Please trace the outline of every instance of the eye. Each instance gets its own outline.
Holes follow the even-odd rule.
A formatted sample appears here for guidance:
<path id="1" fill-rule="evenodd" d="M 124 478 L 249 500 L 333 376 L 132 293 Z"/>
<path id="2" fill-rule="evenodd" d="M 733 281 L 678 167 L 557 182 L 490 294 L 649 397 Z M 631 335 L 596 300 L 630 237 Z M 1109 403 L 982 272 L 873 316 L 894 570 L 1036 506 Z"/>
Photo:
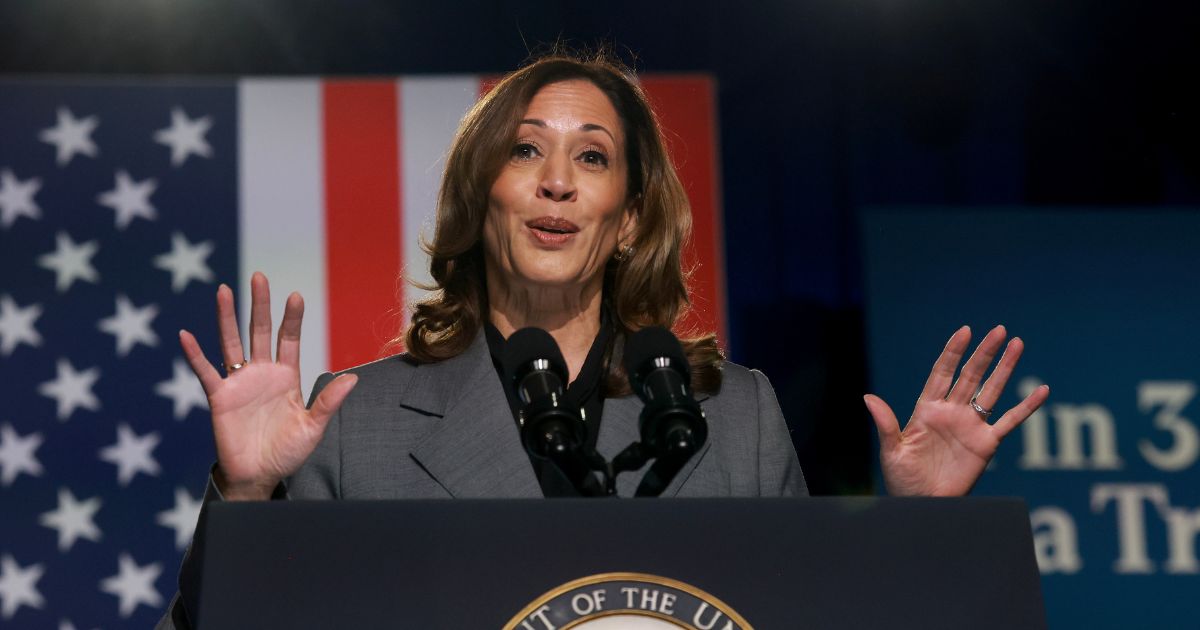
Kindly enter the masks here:
<path id="1" fill-rule="evenodd" d="M 513 148 L 510 155 L 512 159 L 520 161 L 527 161 L 537 157 L 540 153 L 538 149 L 534 144 L 527 142 L 518 142 Z"/>
<path id="2" fill-rule="evenodd" d="M 594 149 L 590 149 L 583 152 L 578 159 L 586 165 L 598 168 L 603 168 L 609 166 L 609 158 L 604 152 Z"/>

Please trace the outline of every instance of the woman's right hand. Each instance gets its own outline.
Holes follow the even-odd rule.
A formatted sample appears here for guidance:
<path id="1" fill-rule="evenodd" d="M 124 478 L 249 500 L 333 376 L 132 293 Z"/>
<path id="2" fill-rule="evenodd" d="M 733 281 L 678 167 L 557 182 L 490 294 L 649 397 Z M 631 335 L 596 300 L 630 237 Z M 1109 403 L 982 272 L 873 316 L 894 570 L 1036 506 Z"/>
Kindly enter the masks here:
<path id="1" fill-rule="evenodd" d="M 220 285 L 217 294 L 218 327 L 225 366 L 245 364 L 223 378 L 205 357 L 193 334 L 180 330 L 180 342 L 186 357 L 205 390 L 211 410 L 218 462 L 215 478 L 218 488 L 227 500 L 268 499 L 279 482 L 296 471 L 316 448 L 330 419 L 357 382 L 357 376 L 345 374 L 334 379 L 320 393 L 310 409 L 306 408 L 300 385 L 299 358 L 303 300 L 297 292 L 289 295 L 278 334 L 277 357 L 271 361 L 271 322 L 269 284 L 264 274 L 256 272 L 251 279 L 250 356 L 245 356 L 238 329 L 232 291 L 227 285 Z"/>

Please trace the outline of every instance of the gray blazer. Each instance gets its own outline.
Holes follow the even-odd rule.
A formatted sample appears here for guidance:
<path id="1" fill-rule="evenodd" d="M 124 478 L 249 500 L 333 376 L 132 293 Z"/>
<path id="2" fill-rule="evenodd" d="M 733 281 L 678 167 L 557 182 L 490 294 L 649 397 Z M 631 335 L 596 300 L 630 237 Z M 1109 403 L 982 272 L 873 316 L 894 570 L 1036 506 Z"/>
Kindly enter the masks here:
<path id="1" fill-rule="evenodd" d="M 331 421 L 321 442 L 303 466 L 285 482 L 288 497 L 298 499 L 522 498 L 543 496 L 515 424 L 505 392 L 495 369 L 482 331 L 462 355 L 436 364 L 419 364 L 400 354 L 347 370 L 360 380 Z M 661 496 L 684 497 L 807 496 L 807 489 L 790 436 L 772 388 L 763 373 L 726 362 L 723 368 L 723 385 L 718 393 L 699 399 L 709 425 L 709 439 L 676 476 Z M 635 396 L 605 399 L 597 450 L 609 460 L 627 445 L 639 439 L 638 418 L 643 404 Z M 198 528 L 179 575 L 184 596 L 176 595 L 157 629 L 188 627 L 183 601 L 196 601 L 190 591 L 199 583 L 191 553 L 202 546 L 203 531 Z M 618 495 L 633 496 L 642 474 L 631 471 L 618 477 Z M 210 479 L 204 503 L 222 499 Z M 313 398 L 335 375 L 324 373 L 314 387 Z"/>
<path id="2" fill-rule="evenodd" d="M 359 376 L 359 383 L 331 421 L 324 438 L 308 461 L 286 484 L 291 498 L 401 499 L 406 498 L 539 498 L 543 494 L 521 442 L 502 383 L 497 375 L 482 331 L 462 355 L 439 363 L 419 365 L 401 354 L 348 370 Z M 763 373 L 726 362 L 720 393 L 699 399 L 709 424 L 709 438 L 701 451 L 688 462 L 662 496 L 699 497 L 805 496 L 807 491 L 792 443 L 772 388 Z M 596 449 L 609 460 L 638 437 L 638 418 L 643 404 L 634 396 L 606 399 Z M 618 495 L 632 496 L 642 475 L 630 472 L 618 477 Z M 334 377 L 328 373 L 317 380 L 313 395 Z"/>

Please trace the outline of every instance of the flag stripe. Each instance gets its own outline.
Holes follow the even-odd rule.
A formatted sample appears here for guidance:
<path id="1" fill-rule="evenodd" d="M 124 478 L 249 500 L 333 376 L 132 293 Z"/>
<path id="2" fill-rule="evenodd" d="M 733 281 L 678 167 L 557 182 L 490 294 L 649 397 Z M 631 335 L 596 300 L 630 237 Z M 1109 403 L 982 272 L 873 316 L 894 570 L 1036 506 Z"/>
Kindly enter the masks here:
<path id="1" fill-rule="evenodd" d="M 238 305 L 243 327 L 249 322 L 249 277 L 256 269 L 266 273 L 274 289 L 271 309 L 277 322 L 281 315 L 287 294 L 297 290 L 305 299 L 304 330 L 301 340 L 301 370 L 303 387 L 307 388 L 323 370 L 328 369 L 326 272 L 323 257 L 325 219 L 321 130 L 321 83 L 317 80 L 246 79 L 239 82 L 238 101 L 240 206 L 239 237 L 240 263 Z"/>
<path id="2" fill-rule="evenodd" d="M 400 232 L 400 168 L 397 84 L 393 81 L 327 81 L 323 87 L 324 115 L 327 289 L 329 297 L 329 353 L 331 369 L 338 370 L 378 358 L 385 342 L 394 334 L 394 321 L 400 297 L 399 270 L 403 262 Z"/>
<path id="3" fill-rule="evenodd" d="M 680 327 L 681 331 L 716 332 L 723 343 L 726 338 L 721 222 L 717 197 L 715 89 L 712 79 L 704 76 L 643 78 L 641 83 L 657 113 L 664 128 L 669 150 L 691 203 L 693 218 L 693 234 L 691 243 L 684 250 L 684 268 L 694 270 L 690 286 L 691 296 L 694 309 Z"/>
<path id="4" fill-rule="evenodd" d="M 452 76 L 448 77 L 417 77 L 400 79 L 399 92 L 403 101 L 400 109 L 401 124 L 403 211 L 402 237 L 404 242 L 404 276 L 423 284 L 431 283 L 427 256 L 419 246 L 422 237 L 432 240 L 438 191 L 440 187 L 447 152 L 463 115 L 476 101 L 480 82 L 477 76 Z M 411 305 L 427 296 L 425 292 L 406 282 L 404 304 Z"/>

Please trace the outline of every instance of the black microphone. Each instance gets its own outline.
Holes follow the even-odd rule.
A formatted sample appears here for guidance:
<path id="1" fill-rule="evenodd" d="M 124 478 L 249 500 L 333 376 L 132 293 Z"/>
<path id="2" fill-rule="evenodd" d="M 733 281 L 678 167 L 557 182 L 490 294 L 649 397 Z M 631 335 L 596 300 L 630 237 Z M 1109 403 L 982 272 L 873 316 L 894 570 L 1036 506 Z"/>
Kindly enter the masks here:
<path id="1" fill-rule="evenodd" d="M 505 345 L 503 362 L 505 372 L 522 405 L 520 412 L 522 442 L 527 451 L 539 458 L 549 459 L 583 495 L 588 496 L 603 493 L 602 489 L 591 474 L 587 456 L 583 451 L 586 438 L 586 429 L 578 409 L 569 404 L 565 397 L 565 384 L 568 379 L 568 370 L 560 350 L 550 334 L 539 328 L 524 328 L 511 335 Z"/>
<path id="2" fill-rule="evenodd" d="M 624 355 L 624 365 L 634 393 L 645 403 L 640 419 L 641 441 L 666 468 L 660 467 L 660 471 L 667 472 L 672 476 L 706 442 L 708 430 L 702 409 L 692 396 L 689 364 L 679 341 L 668 329 L 660 327 L 647 327 L 636 332 L 627 340 Z"/>

